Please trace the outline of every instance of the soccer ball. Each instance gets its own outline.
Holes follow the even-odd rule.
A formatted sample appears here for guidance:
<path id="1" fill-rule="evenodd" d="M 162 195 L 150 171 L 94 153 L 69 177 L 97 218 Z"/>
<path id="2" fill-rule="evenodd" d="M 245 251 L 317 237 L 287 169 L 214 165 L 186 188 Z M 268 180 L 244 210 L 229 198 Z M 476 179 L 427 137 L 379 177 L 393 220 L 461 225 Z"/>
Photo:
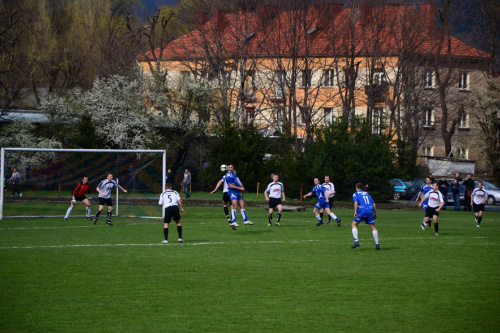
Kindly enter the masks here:
<path id="1" fill-rule="evenodd" d="M 227 165 L 223 164 L 220 166 L 220 170 L 223 172 L 226 172 L 228 170 Z"/>

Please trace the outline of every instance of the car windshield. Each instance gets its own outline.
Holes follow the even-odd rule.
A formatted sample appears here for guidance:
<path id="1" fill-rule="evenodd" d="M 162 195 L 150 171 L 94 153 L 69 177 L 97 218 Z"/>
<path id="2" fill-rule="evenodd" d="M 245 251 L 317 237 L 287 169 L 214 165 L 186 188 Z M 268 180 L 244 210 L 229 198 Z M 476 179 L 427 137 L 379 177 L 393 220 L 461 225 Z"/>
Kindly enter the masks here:
<path id="1" fill-rule="evenodd" d="M 413 186 L 412 182 L 407 180 L 403 180 L 403 183 L 407 186 Z"/>

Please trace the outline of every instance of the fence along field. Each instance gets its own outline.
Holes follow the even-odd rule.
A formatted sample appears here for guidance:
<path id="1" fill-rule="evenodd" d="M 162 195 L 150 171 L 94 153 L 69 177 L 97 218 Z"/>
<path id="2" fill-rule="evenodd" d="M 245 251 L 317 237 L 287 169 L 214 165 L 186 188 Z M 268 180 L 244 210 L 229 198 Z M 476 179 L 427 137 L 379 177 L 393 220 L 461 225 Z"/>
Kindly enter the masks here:
<path id="1" fill-rule="evenodd" d="M 184 244 L 174 242 L 161 246 L 163 224 L 158 220 L 119 217 L 113 220 L 115 226 L 95 225 L 83 218 L 4 219 L 0 223 L 0 278 L 3 286 L 0 307 L 0 332 L 148 331 L 191 332 L 295 332 L 388 331 L 423 332 L 427 331 L 492 332 L 499 328 L 499 259 L 500 213 L 493 210 L 487 210 L 480 228 L 476 228 L 472 213 L 447 211 L 440 214 L 440 236 L 436 238 L 431 230 L 422 231 L 419 226 L 423 216 L 422 210 L 379 210 L 377 222 L 382 250 L 376 252 L 370 229 L 365 225 L 359 225 L 360 248 L 351 249 L 352 239 L 350 224 L 353 209 L 338 209 L 334 212 L 344 221 L 339 229 L 336 224 L 316 227 L 311 201 L 304 212 L 284 212 L 280 227 L 267 227 L 267 211 L 261 207 L 248 207 L 247 211 L 253 226 L 241 226 L 235 231 L 228 227 L 221 207 L 196 207 L 187 205 L 182 218 Z"/>

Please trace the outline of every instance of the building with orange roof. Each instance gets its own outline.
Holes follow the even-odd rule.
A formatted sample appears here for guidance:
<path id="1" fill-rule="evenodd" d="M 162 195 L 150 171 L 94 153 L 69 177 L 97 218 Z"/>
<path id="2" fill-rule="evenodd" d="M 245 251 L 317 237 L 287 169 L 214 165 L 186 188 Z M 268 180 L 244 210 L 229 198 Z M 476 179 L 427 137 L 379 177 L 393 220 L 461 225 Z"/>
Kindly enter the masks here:
<path id="1" fill-rule="evenodd" d="M 272 6 L 261 6 L 253 11 L 241 10 L 235 13 L 216 11 L 210 16 L 200 13 L 196 18 L 196 29 L 165 46 L 136 58 L 145 74 L 159 69 L 172 79 L 188 76 L 216 82 L 220 90 L 221 103 L 230 111 L 229 117 L 239 125 L 252 123 L 272 134 L 296 135 L 300 137 L 312 137 L 312 129 L 336 121 L 348 122 L 353 116 L 363 116 L 370 120 L 374 134 L 385 132 L 395 139 L 409 140 L 418 151 L 423 164 L 431 157 L 453 157 L 465 160 L 477 160 L 476 169 L 483 172 L 487 167 L 479 157 L 481 131 L 463 102 L 471 92 L 484 86 L 489 55 L 462 42 L 449 34 L 446 18 L 441 17 L 438 25 L 436 6 L 429 4 L 414 6 L 389 5 L 348 8 L 342 5 L 328 3 L 310 6 L 305 9 L 290 10 Z M 224 117 L 214 114 L 211 120 L 217 122 Z"/>

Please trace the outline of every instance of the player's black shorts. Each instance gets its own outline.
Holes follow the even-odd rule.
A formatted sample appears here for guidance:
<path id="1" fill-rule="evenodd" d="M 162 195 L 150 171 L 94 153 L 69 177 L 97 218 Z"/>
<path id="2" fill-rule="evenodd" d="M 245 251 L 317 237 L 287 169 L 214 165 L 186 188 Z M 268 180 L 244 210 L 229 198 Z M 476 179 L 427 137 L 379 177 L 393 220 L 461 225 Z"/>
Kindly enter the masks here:
<path id="1" fill-rule="evenodd" d="M 223 195 L 223 201 L 227 203 L 227 202 L 231 202 L 231 200 L 228 194 L 228 192 L 224 192 Z"/>
<path id="2" fill-rule="evenodd" d="M 474 210 L 472 211 L 477 212 L 483 211 L 484 213 L 485 205 L 486 204 L 479 204 L 473 203 L 473 208 Z"/>
<path id="3" fill-rule="evenodd" d="M 180 220 L 179 206 L 175 205 L 176 206 L 170 206 L 165 208 L 164 223 L 170 223 L 172 219 L 177 222 L 177 221 L 181 221 Z"/>
<path id="4" fill-rule="evenodd" d="M 429 205 L 425 211 L 425 217 L 428 217 L 432 218 L 434 216 L 439 216 L 439 212 L 435 210 L 439 207 L 432 208 Z"/>
<path id="5" fill-rule="evenodd" d="M 328 202 L 330 206 L 331 209 L 333 206 L 334 197 L 330 197 L 332 198 L 328 198 Z"/>
<path id="6" fill-rule="evenodd" d="M 269 207 L 270 209 L 274 209 L 279 205 L 281 205 L 282 201 L 281 203 L 281 198 L 269 198 Z"/>
<path id="7" fill-rule="evenodd" d="M 98 200 L 99 201 L 99 205 L 105 206 L 103 205 L 109 206 L 113 206 L 112 199 L 110 198 L 105 198 L 99 197 Z"/>
<path id="8" fill-rule="evenodd" d="M 85 195 L 79 196 L 75 195 L 75 200 L 80 201 L 82 201 L 87 198 Z"/>

